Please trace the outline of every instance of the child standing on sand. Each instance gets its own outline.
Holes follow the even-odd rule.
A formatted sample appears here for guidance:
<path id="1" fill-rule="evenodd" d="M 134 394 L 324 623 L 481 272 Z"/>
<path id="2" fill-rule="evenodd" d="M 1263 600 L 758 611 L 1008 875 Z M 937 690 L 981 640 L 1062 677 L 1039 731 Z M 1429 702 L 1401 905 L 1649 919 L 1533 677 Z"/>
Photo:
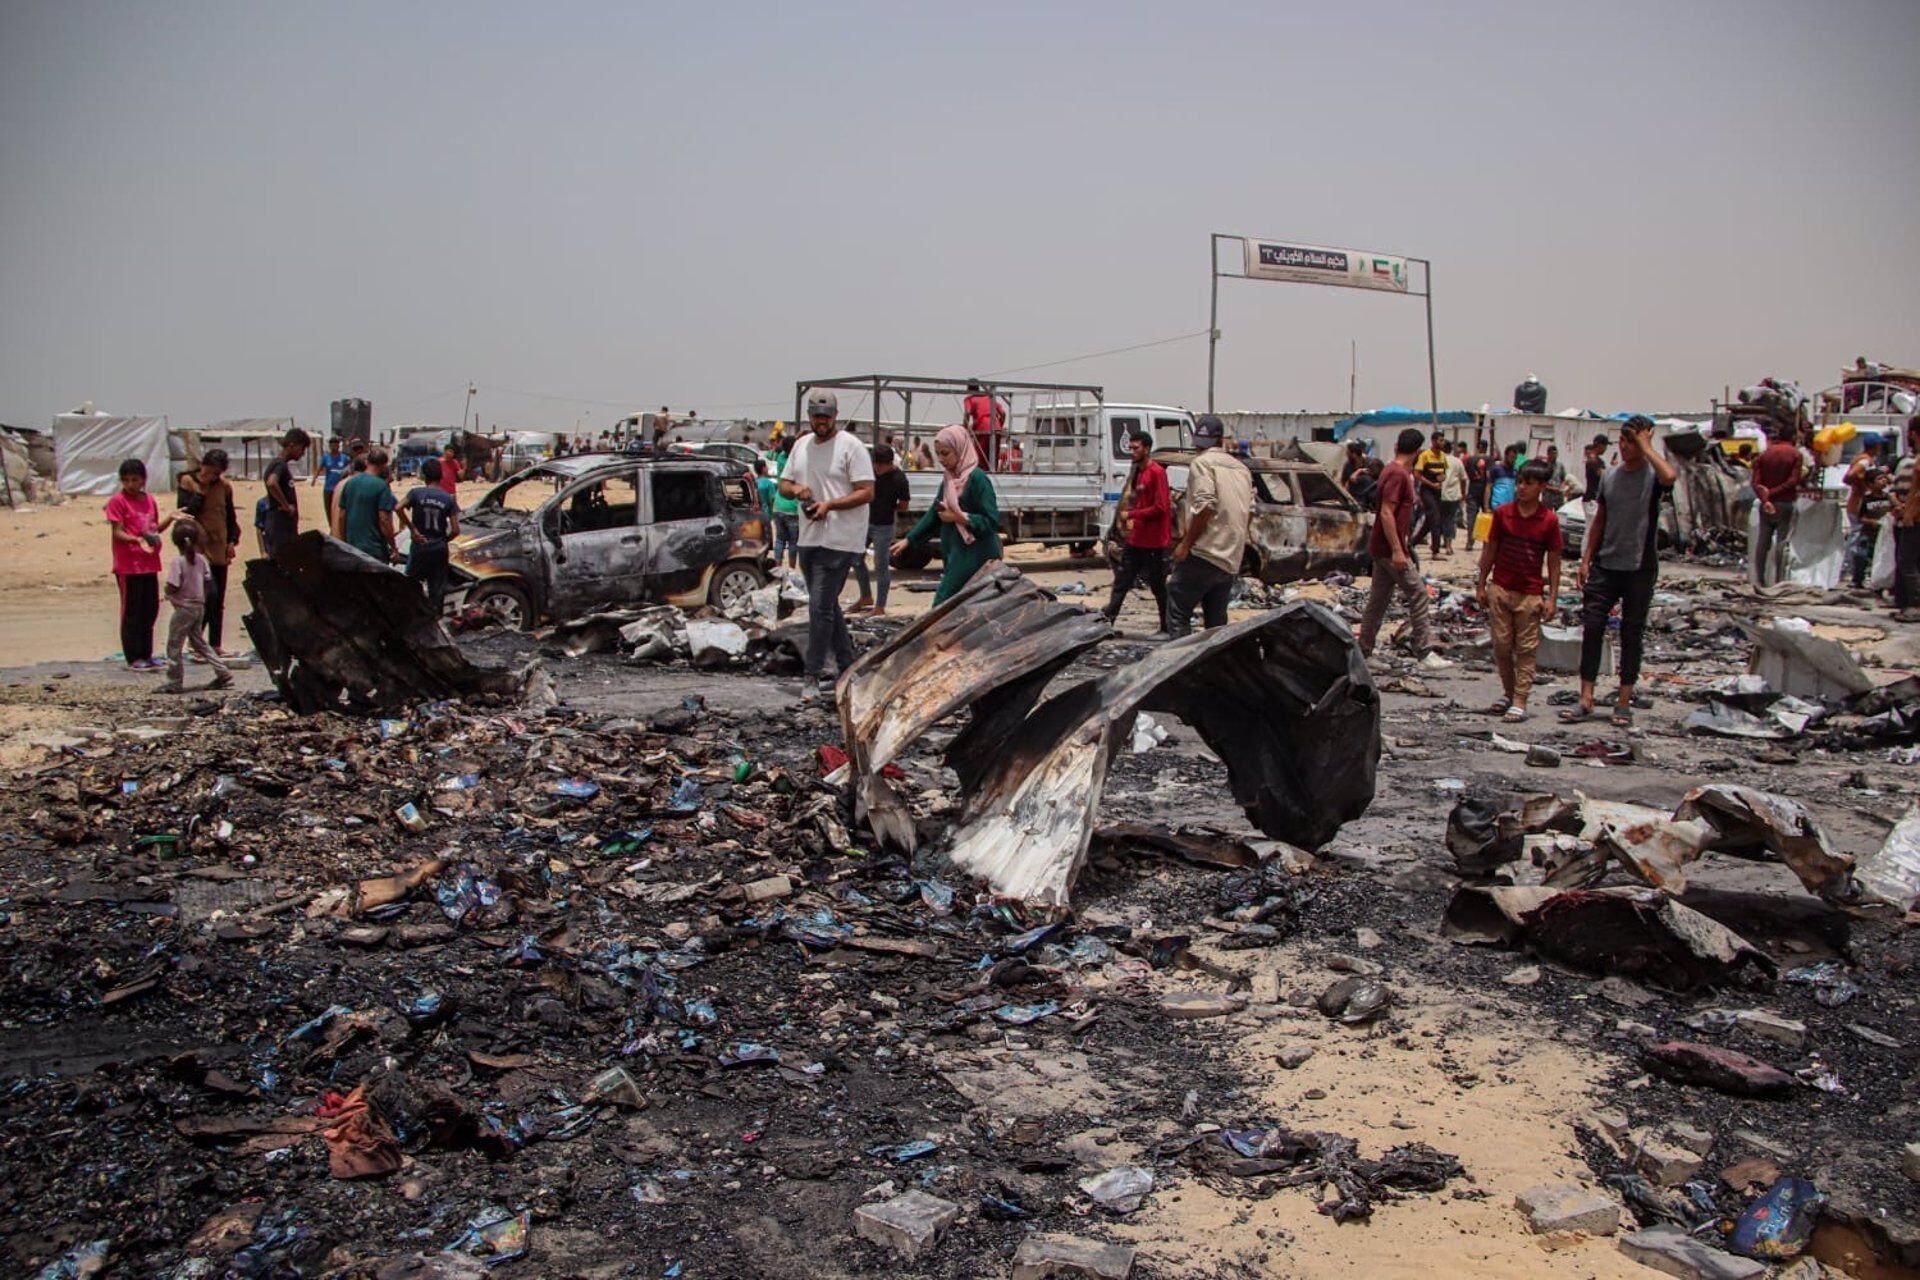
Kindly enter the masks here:
<path id="1" fill-rule="evenodd" d="M 204 532 L 195 520 L 183 517 L 176 522 L 172 538 L 178 554 L 166 572 L 165 595 L 173 610 L 167 644 L 167 680 L 159 690 L 164 693 L 179 693 L 183 689 L 184 651 L 190 647 L 197 658 L 213 668 L 214 676 L 207 688 L 218 689 L 232 685 L 231 672 L 203 635 L 206 605 L 213 577 L 204 548 Z"/>
<path id="2" fill-rule="evenodd" d="M 161 533 L 175 520 L 171 514 L 162 519 L 153 496 L 146 492 L 147 470 L 140 459 L 126 459 L 118 468 L 121 490 L 106 502 L 105 515 L 112 529 L 112 562 L 121 597 L 121 635 L 123 655 L 129 670 L 154 671 L 166 664 L 153 655 L 153 632 L 158 617 Z"/>

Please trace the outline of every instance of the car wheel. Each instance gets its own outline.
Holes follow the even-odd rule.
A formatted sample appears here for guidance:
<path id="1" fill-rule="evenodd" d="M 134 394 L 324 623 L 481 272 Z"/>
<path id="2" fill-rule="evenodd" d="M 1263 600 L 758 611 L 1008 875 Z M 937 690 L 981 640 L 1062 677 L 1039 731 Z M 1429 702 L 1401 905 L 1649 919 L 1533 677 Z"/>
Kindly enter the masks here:
<path id="1" fill-rule="evenodd" d="M 498 619 L 504 627 L 521 631 L 532 630 L 537 620 L 528 594 L 524 587 L 510 582 L 491 582 L 481 584 L 469 593 L 468 604 L 484 609 Z"/>
<path id="2" fill-rule="evenodd" d="M 765 585 L 766 575 L 758 566 L 748 561 L 730 561 L 718 567 L 711 581 L 708 595 L 709 603 L 724 611 L 744 606 L 749 595 Z"/>

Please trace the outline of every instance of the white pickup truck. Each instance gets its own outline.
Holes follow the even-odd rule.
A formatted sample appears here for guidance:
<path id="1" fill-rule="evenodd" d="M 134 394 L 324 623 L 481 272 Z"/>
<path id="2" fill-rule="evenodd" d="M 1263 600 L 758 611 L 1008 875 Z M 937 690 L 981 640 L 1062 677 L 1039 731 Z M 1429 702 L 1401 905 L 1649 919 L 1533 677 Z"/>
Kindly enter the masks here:
<path id="1" fill-rule="evenodd" d="M 1077 555 L 1091 554 L 1111 526 L 1131 467 L 1127 442 L 1138 430 L 1151 433 L 1157 450 L 1187 450 L 1192 448 L 1193 417 L 1187 410 L 1165 406 L 1093 403 L 1035 405 L 1025 417 L 1011 421 L 1002 441 L 1003 462 L 1018 444 L 1018 470 L 1001 470 L 992 475 L 1002 518 L 1003 541 L 1068 546 Z M 916 519 L 936 502 L 943 473 L 909 469 L 912 518 Z M 936 428 L 917 426 L 892 430 L 897 457 L 905 460 L 923 440 L 930 451 Z M 923 566 L 934 557 L 933 547 L 910 549 L 901 557 L 907 568 Z"/>

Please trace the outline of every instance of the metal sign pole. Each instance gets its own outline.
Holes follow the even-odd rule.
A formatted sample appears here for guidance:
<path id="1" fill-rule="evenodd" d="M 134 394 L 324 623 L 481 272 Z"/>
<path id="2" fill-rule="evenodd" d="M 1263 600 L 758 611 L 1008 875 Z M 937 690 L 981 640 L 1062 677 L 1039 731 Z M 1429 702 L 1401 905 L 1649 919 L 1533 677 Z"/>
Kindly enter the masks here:
<path id="1" fill-rule="evenodd" d="M 1431 262 L 1420 258 L 1425 274 L 1425 302 L 1430 388 L 1430 430 L 1437 430 L 1439 425 L 1437 415 L 1437 370 L 1435 354 L 1432 297 Z"/>
<path id="2" fill-rule="evenodd" d="M 1207 389 L 1207 412 L 1215 412 L 1215 378 L 1217 359 L 1217 346 L 1219 339 L 1218 316 L 1219 278 L 1217 255 L 1217 244 L 1223 237 L 1221 233 L 1212 233 L 1209 246 L 1210 302 Z"/>

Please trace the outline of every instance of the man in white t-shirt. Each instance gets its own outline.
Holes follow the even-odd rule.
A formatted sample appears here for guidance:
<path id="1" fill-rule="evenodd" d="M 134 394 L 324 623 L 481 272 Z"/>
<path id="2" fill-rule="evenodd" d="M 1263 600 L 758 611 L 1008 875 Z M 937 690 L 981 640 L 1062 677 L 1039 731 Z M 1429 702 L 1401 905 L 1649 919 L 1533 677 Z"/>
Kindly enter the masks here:
<path id="1" fill-rule="evenodd" d="M 850 434 L 841 432 L 837 422 L 837 399 L 831 391 L 817 390 L 809 394 L 806 407 L 812 431 L 796 440 L 778 484 L 781 496 L 800 502 L 799 562 L 809 594 L 809 629 L 802 694 L 803 702 L 832 691 L 824 671 L 829 648 L 839 671 L 844 672 L 855 660 L 852 642 L 839 601 L 852 565 L 865 553 L 869 515 L 864 509 L 873 496 L 874 474 L 868 448 Z"/>

